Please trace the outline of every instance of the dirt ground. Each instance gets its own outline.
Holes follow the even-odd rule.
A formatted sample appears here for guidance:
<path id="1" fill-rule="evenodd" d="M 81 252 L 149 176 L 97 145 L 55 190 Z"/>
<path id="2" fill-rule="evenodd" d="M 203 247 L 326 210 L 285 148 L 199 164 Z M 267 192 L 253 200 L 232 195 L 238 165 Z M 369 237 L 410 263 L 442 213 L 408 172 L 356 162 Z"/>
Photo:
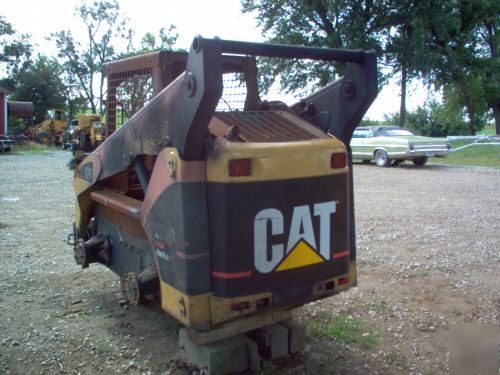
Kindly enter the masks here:
<path id="1" fill-rule="evenodd" d="M 297 319 L 313 327 L 325 327 L 332 322 L 332 315 L 362 326 L 362 337 L 375 340 L 353 342 L 332 337 L 310 328 L 305 351 L 280 361 L 264 363 L 263 373 L 316 374 L 320 373 L 439 374 L 448 372 L 449 343 L 450 329 L 461 323 L 490 324 L 498 328 L 500 274 L 499 269 L 500 219 L 500 170 L 475 168 L 454 168 L 442 166 L 379 168 L 372 165 L 357 164 L 354 169 L 358 255 L 358 286 L 343 294 L 303 307 L 296 312 Z M 158 303 L 127 309 L 118 304 L 116 295 L 119 291 L 118 278 L 102 266 L 92 265 L 84 271 L 74 264 L 71 247 L 64 242 L 71 229 L 73 210 L 72 176 L 66 166 L 70 153 L 62 151 L 49 151 L 36 154 L 0 154 L 0 374 L 164 374 L 197 373 L 181 358 L 177 344 L 178 323 L 161 311 Z"/>

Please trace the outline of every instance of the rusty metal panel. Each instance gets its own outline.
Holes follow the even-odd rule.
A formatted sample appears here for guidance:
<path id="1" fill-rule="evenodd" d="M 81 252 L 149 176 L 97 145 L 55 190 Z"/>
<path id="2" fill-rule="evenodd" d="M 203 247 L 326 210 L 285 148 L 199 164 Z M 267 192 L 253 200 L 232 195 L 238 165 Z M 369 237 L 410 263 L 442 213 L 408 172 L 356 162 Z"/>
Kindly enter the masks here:
<path id="1" fill-rule="evenodd" d="M 7 103 L 7 108 L 8 116 L 9 116 L 32 117 L 34 113 L 34 106 L 32 102 L 9 101 Z"/>
<path id="2" fill-rule="evenodd" d="M 131 57 L 105 64 L 103 70 L 107 77 L 107 96 L 106 103 L 108 132 L 112 133 L 148 103 L 156 95 L 176 78 L 185 71 L 187 59 L 187 52 L 161 51 L 143 55 Z"/>
<path id="3" fill-rule="evenodd" d="M 185 71 L 188 56 L 186 52 L 166 51 L 160 51 L 106 63 L 103 70 L 107 77 L 107 85 L 108 89 L 106 103 L 108 132 L 110 134 L 120 127 L 151 100 L 155 96 Z M 224 96 L 221 100 L 218 110 L 256 110 L 260 102 L 257 85 L 256 68 L 255 58 L 244 56 L 230 56 L 222 56 L 225 85 Z"/>
<path id="4" fill-rule="evenodd" d="M 243 141 L 248 142 L 283 142 L 300 141 L 321 138 L 329 138 L 326 134 L 320 131 L 310 124 L 293 115 L 283 112 L 217 112 L 214 117 L 226 125 L 227 130 L 236 125 L 239 129 L 238 138 Z M 221 135 L 221 124 L 217 124 L 217 135 Z"/>

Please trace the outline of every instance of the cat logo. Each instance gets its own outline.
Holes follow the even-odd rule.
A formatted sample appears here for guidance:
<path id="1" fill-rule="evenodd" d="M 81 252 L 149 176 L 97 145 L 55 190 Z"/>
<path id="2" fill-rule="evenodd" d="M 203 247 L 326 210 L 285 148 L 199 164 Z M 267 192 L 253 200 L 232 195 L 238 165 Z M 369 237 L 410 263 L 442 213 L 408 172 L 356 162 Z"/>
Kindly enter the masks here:
<path id="1" fill-rule="evenodd" d="M 311 215 L 310 205 L 296 206 L 294 208 L 285 251 L 285 244 L 268 244 L 268 232 L 270 228 L 271 236 L 284 235 L 284 220 L 283 215 L 278 209 L 270 208 L 261 210 L 255 217 L 254 222 L 254 262 L 256 270 L 262 273 L 268 273 L 274 271 L 282 271 L 310 265 L 330 260 L 331 244 L 331 237 L 330 232 L 332 215 L 336 212 L 337 201 L 326 202 L 314 204 Z M 314 221 L 319 223 L 319 241 L 316 241 L 313 225 L 313 215 L 315 217 Z"/>

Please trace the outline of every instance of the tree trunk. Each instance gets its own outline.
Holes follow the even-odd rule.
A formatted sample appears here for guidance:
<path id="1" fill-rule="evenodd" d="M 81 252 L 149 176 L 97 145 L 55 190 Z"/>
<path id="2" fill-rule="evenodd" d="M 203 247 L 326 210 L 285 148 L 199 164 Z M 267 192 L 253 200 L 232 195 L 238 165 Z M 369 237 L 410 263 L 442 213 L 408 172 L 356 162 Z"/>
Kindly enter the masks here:
<path id="1" fill-rule="evenodd" d="M 492 107 L 494 115 L 496 131 L 496 135 L 500 135 L 500 102 L 496 102 Z"/>
<path id="2" fill-rule="evenodd" d="M 95 105 L 94 100 L 92 100 L 91 102 L 90 100 L 92 114 L 96 114 L 97 112 L 96 103 Z"/>
<path id="3" fill-rule="evenodd" d="M 407 70 L 405 65 L 403 63 L 401 73 L 401 92 L 400 107 L 399 126 L 404 128 L 405 126 L 406 114 L 406 94 L 407 74 Z"/>
<path id="4" fill-rule="evenodd" d="M 467 94 L 464 95 L 465 99 L 465 103 L 466 109 L 469 119 L 469 124 L 468 122 L 469 128 L 469 135 L 476 135 L 477 123 L 477 118 L 473 107 L 472 98 Z"/>

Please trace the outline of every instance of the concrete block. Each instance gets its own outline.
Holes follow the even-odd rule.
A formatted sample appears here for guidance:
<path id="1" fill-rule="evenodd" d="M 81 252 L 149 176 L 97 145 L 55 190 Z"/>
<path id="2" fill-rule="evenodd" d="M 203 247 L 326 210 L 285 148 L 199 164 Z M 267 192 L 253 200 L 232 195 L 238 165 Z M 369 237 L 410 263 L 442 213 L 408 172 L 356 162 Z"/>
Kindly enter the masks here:
<path id="1" fill-rule="evenodd" d="M 248 361 L 248 366 L 249 370 L 253 373 L 260 373 L 261 369 L 259 352 L 257 343 L 251 339 L 246 336 L 244 336 L 247 341 Z"/>
<path id="2" fill-rule="evenodd" d="M 292 354 L 303 350 L 305 345 L 306 331 L 305 326 L 299 323 L 292 319 L 288 319 L 278 323 L 286 327 L 288 331 L 288 341 L 289 347 L 288 349 L 290 354 Z"/>
<path id="3" fill-rule="evenodd" d="M 225 374 L 244 371 L 250 368 L 253 371 L 260 372 L 260 366 L 257 347 L 256 343 L 251 341 L 248 337 L 241 335 L 236 336 L 211 343 L 202 345 L 195 344 L 190 338 L 186 328 L 179 330 L 179 342 L 180 346 L 185 352 L 187 359 L 203 371 L 209 374 Z"/>
<path id="4" fill-rule="evenodd" d="M 256 341 L 259 347 L 261 354 L 266 357 L 273 360 L 277 358 L 283 357 L 288 354 L 288 329 L 279 324 L 272 324 L 247 333 L 249 337 Z"/>

